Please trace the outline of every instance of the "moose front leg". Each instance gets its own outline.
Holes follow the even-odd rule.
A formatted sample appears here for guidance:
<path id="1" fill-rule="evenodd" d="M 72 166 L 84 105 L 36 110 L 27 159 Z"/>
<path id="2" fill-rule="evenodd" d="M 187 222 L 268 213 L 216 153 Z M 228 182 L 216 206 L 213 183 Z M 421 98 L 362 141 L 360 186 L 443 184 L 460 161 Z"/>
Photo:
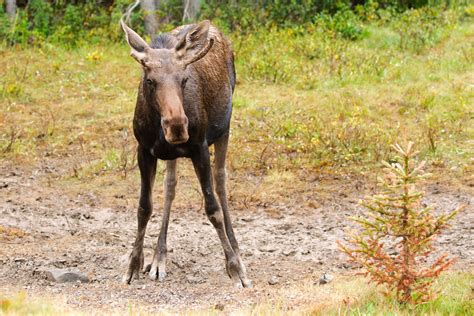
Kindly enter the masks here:
<path id="1" fill-rule="evenodd" d="M 216 230 L 224 251 L 226 262 L 226 269 L 229 276 L 237 287 L 249 287 L 252 285 L 250 280 L 246 276 L 245 268 L 233 249 L 227 235 L 222 210 L 214 194 L 210 163 L 209 150 L 207 144 L 204 144 L 196 149 L 192 158 L 194 168 L 198 177 L 205 200 L 205 208 L 206 214 Z"/>
<path id="2" fill-rule="evenodd" d="M 176 171 L 177 160 L 171 160 L 166 162 L 166 174 L 164 184 L 164 190 L 165 196 L 163 214 L 160 234 L 149 273 L 150 278 L 154 280 L 158 278 L 159 281 L 164 281 L 166 274 L 167 239 L 167 234 L 170 215 L 171 206 L 175 196 L 175 190 L 177 182 Z"/>
<path id="3" fill-rule="evenodd" d="M 139 146 L 137 152 L 137 157 L 141 178 L 141 189 L 138 209 L 137 214 L 138 227 L 137 232 L 136 239 L 134 243 L 134 247 L 130 256 L 128 264 L 128 269 L 121 282 L 129 284 L 134 276 L 138 278 L 139 273 L 143 267 L 144 262 L 143 249 L 143 243 L 147 225 L 152 213 L 152 190 L 156 172 L 157 160 L 145 149 L 141 146 Z"/>

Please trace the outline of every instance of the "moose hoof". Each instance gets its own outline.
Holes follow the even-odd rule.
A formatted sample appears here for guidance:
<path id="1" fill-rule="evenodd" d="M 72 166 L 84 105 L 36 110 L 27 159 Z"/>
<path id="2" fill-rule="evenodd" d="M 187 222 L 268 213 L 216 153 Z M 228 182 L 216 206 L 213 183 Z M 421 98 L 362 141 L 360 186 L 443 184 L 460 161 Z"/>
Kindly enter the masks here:
<path id="1" fill-rule="evenodd" d="M 253 286 L 253 284 L 251 280 L 244 278 L 243 279 L 239 279 L 234 283 L 234 287 L 238 289 L 248 288 L 252 288 Z"/>
<path id="2" fill-rule="evenodd" d="M 151 270 L 151 264 L 147 264 L 143 270 L 143 273 L 149 273 Z"/>
<path id="3" fill-rule="evenodd" d="M 235 278 L 233 279 L 234 283 L 234 287 L 238 289 L 247 288 L 252 288 L 253 286 L 253 285 L 252 281 L 245 277 L 238 277 L 240 278 Z"/>
<path id="4" fill-rule="evenodd" d="M 139 275 L 138 271 L 139 269 L 132 271 L 128 271 L 127 273 L 123 275 L 122 280 L 121 280 L 123 284 L 130 284 L 133 279 L 139 279 Z"/>
<path id="5" fill-rule="evenodd" d="M 234 283 L 235 287 L 240 289 L 243 288 L 251 288 L 253 285 L 251 280 L 247 278 L 246 270 L 244 266 L 241 262 L 240 260 L 229 260 L 226 264 L 226 270 L 228 275 L 232 280 Z"/>
<path id="6" fill-rule="evenodd" d="M 162 282 L 165 280 L 167 274 L 165 273 L 167 272 L 159 272 L 158 275 L 158 279 L 161 283 Z"/>
<path id="7" fill-rule="evenodd" d="M 156 280 L 157 278 L 157 272 L 154 268 L 153 270 L 150 270 L 149 273 L 149 278 L 152 280 Z"/>
<path id="8" fill-rule="evenodd" d="M 242 280 L 243 287 L 248 288 L 253 288 L 253 283 L 252 281 L 248 279 L 243 279 L 245 280 Z"/>
<path id="9" fill-rule="evenodd" d="M 157 280 L 161 282 L 162 282 L 165 280 L 167 273 L 163 271 L 158 271 L 160 270 L 156 267 L 154 267 L 152 266 L 149 271 L 149 278 L 153 280 Z"/>
<path id="10" fill-rule="evenodd" d="M 234 283 L 234 287 L 239 289 L 246 288 L 252 288 L 253 286 L 253 285 L 252 281 L 245 276 L 242 276 L 234 274 L 230 276 L 232 277 L 231 278 Z"/>
<path id="11" fill-rule="evenodd" d="M 138 279 L 138 274 L 133 272 L 130 272 L 130 271 L 123 275 L 121 282 L 124 284 L 130 284 L 134 276 Z"/>
<path id="12" fill-rule="evenodd" d="M 143 267 L 144 258 L 143 253 L 142 251 L 138 251 L 134 249 L 134 250 L 130 256 L 129 262 L 128 263 L 128 267 L 127 271 L 122 278 L 122 283 L 126 284 L 130 284 L 130 283 L 134 277 L 137 279 L 139 278 L 139 272 Z"/>

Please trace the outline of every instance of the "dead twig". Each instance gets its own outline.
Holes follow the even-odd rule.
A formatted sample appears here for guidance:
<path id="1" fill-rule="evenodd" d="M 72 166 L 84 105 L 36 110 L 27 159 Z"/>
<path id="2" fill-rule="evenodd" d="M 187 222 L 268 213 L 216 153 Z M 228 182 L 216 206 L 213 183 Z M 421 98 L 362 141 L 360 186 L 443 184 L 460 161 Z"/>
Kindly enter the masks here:
<path id="1" fill-rule="evenodd" d="M 19 132 L 14 125 L 11 125 L 10 127 L 9 138 L 9 142 L 8 144 L 3 150 L 4 153 L 9 152 L 12 150 L 13 145 L 16 140 L 19 133 Z"/>
<path id="2" fill-rule="evenodd" d="M 68 218 L 64 212 L 62 213 L 64 214 L 62 214 L 66 220 L 67 226 L 68 226 L 68 230 L 72 237 L 75 233 L 76 232 L 72 229 L 70 224 Z"/>

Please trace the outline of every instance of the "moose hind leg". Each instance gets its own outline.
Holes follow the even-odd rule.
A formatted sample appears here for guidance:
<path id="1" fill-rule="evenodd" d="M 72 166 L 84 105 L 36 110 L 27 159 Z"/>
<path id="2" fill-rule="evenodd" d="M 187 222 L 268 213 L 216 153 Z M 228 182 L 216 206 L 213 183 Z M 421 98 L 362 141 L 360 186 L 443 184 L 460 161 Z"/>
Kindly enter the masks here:
<path id="1" fill-rule="evenodd" d="M 223 215 L 226 233 L 229 240 L 244 273 L 246 274 L 246 269 L 241 258 L 240 249 L 232 226 L 232 222 L 227 202 L 226 179 L 227 175 L 226 172 L 226 158 L 229 136 L 228 132 L 214 143 L 215 152 L 214 165 L 214 181 L 217 195 L 218 195 Z"/>
<path id="2" fill-rule="evenodd" d="M 240 249 L 233 230 L 232 224 L 227 202 L 226 181 L 226 157 L 229 135 L 228 133 L 227 133 L 217 140 L 214 145 L 215 150 L 214 167 L 213 173 L 216 190 L 220 203 L 223 213 L 226 233 L 234 251 L 239 257 L 240 253 Z"/>
<path id="3" fill-rule="evenodd" d="M 124 274 L 122 282 L 129 284 L 134 276 L 138 278 L 139 273 L 143 266 L 144 259 L 143 252 L 143 245 L 147 224 L 152 213 L 152 191 L 156 170 L 156 159 L 147 151 L 143 147 L 139 146 L 138 148 L 137 157 L 141 178 L 141 188 L 138 211 L 137 212 L 137 216 L 138 226 L 136 238 L 132 252 L 129 259 L 127 272 Z"/>
<path id="4" fill-rule="evenodd" d="M 200 182 L 205 202 L 205 208 L 206 214 L 216 230 L 225 254 L 227 272 L 237 288 L 252 286 L 251 283 L 247 276 L 244 268 L 234 251 L 227 235 L 223 216 L 221 208 L 215 197 L 213 189 L 210 164 L 209 151 L 207 144 L 202 145 L 192 157 L 193 164 L 197 175 Z"/>
<path id="5" fill-rule="evenodd" d="M 175 190 L 177 182 L 176 171 L 177 160 L 172 160 L 166 162 L 166 174 L 164 182 L 164 190 L 165 196 L 163 214 L 160 234 L 158 240 L 153 259 L 149 273 L 150 278 L 154 280 L 158 279 L 159 281 L 163 281 L 166 276 L 166 267 L 167 245 L 167 234 L 170 215 L 171 208 L 175 195 Z"/>

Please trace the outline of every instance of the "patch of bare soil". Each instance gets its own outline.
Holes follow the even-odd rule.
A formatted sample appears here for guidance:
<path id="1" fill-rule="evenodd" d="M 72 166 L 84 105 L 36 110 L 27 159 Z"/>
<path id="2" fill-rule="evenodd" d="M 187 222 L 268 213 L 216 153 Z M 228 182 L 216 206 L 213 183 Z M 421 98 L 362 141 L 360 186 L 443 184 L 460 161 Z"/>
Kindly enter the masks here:
<path id="1" fill-rule="evenodd" d="M 270 190 L 266 198 L 260 193 L 248 192 L 246 198 L 233 194 L 230 202 L 234 225 L 249 275 L 254 280 L 254 288 L 241 290 L 234 289 L 225 272 L 223 253 L 216 233 L 204 214 L 198 193 L 194 193 L 194 200 L 179 198 L 182 191 L 194 192 L 197 185 L 187 178 L 193 177 L 190 172 L 180 178 L 177 200 L 173 206 L 168 238 L 168 275 L 164 282 L 151 281 L 146 274 L 128 286 L 119 283 L 135 238 L 138 178 L 132 177 L 107 184 L 107 193 L 102 196 L 92 189 L 94 184 L 76 187 L 58 179 L 58 174 L 62 173 L 61 164 L 53 161 L 35 168 L 19 167 L 5 161 L 0 168 L 0 293 L 12 295 L 12 291 L 24 290 L 32 296 L 49 296 L 66 302 L 70 307 L 88 311 L 127 309 L 131 305 L 147 311 L 214 308 L 227 310 L 273 299 L 279 290 L 311 279 L 316 283 L 322 273 L 327 271 L 336 276 L 349 273 L 352 269 L 346 262 L 345 257 L 337 251 L 336 241 L 344 239 L 344 231 L 349 224 L 348 217 L 362 211 L 357 201 L 370 191 L 360 179 L 329 179 L 311 175 L 301 181 L 306 185 L 282 196 Z M 454 268 L 471 270 L 474 265 L 474 229 L 473 198 L 470 187 L 446 188 L 434 182 L 427 187 L 426 202 L 441 210 L 451 210 L 461 203 L 468 207 L 454 219 L 453 225 L 438 241 L 442 248 L 459 258 Z M 149 263 L 158 237 L 161 218 L 161 185 L 157 183 L 155 191 L 155 212 L 149 224 L 145 244 L 145 263 Z M 47 280 L 42 271 L 49 268 L 64 268 L 81 271 L 91 279 L 91 283 L 57 283 Z M 237 188 L 249 191 L 266 190 L 254 184 L 261 181 L 258 177 L 233 175 L 229 184 L 230 193 Z M 298 297 L 285 297 L 285 302 L 298 304 Z"/>

